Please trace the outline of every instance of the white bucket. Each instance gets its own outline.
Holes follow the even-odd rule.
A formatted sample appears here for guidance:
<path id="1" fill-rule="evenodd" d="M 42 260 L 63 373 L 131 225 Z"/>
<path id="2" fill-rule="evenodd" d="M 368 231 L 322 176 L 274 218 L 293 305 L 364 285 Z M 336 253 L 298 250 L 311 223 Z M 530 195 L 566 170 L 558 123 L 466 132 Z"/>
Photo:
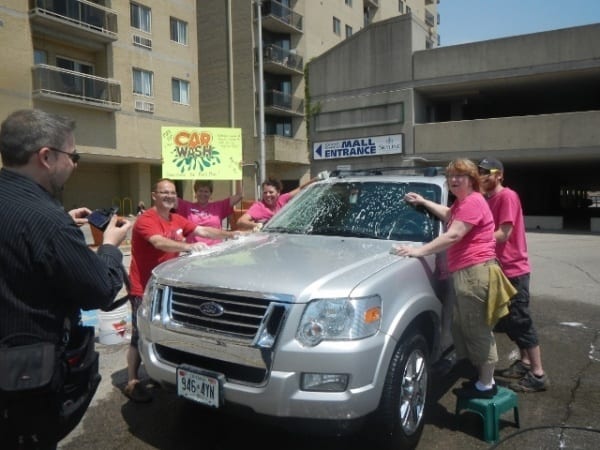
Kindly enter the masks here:
<path id="1" fill-rule="evenodd" d="M 131 325 L 130 320 L 131 316 L 129 303 L 127 303 L 112 311 L 106 312 L 102 311 L 98 311 L 99 327 L 99 341 L 101 344 L 110 345 L 129 342 L 130 340 Z"/>

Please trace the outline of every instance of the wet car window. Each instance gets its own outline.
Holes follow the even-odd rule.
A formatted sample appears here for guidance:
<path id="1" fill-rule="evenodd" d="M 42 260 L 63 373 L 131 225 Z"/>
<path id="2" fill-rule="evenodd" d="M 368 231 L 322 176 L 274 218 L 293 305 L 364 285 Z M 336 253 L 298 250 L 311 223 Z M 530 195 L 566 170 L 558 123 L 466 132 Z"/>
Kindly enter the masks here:
<path id="1" fill-rule="evenodd" d="M 440 229 L 439 220 L 422 208 L 416 208 L 404 201 L 404 195 L 408 192 L 416 192 L 429 199 L 439 203 L 441 194 L 440 187 L 431 183 L 349 182 L 315 184 L 301 192 L 296 198 L 271 220 L 263 230 L 277 232 L 361 237 L 390 240 L 404 240 L 418 242 L 428 242 L 436 237 Z"/>

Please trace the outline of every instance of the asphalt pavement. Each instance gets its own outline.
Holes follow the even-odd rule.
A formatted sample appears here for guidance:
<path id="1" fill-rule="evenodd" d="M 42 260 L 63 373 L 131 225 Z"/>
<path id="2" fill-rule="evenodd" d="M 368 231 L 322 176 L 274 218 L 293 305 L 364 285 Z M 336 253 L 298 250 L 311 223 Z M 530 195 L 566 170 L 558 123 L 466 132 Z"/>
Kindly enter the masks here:
<path id="1" fill-rule="evenodd" d="M 515 425 L 511 411 L 503 415 L 500 422 L 500 440 L 494 444 L 482 440 L 483 427 L 481 417 L 469 412 L 454 415 L 456 399 L 451 391 L 461 383 L 465 374 L 460 365 L 444 377 L 436 379 L 433 385 L 430 412 L 418 450 L 443 449 L 598 449 L 600 440 L 600 273 L 600 235 L 559 233 L 530 232 L 527 236 L 532 267 L 531 290 L 532 311 L 540 339 L 543 363 L 551 383 L 549 391 L 531 394 L 518 393 L 520 428 Z M 358 450 L 373 449 L 373 444 L 358 437 L 344 438 L 329 438 L 290 433 L 245 417 L 231 416 L 190 404 L 157 387 L 149 386 L 155 397 L 151 404 L 136 404 L 128 401 L 121 391 L 126 382 L 126 359 L 127 344 L 103 345 L 99 343 L 100 367 L 103 379 L 90 408 L 77 428 L 59 444 L 58 449 L 181 449 L 226 450 L 238 448 L 241 439 L 245 446 L 282 450 Z M 500 359 L 498 367 L 508 366 L 517 356 L 516 348 L 503 334 L 497 334 Z M 124 249 L 126 265 L 129 261 L 128 249 Z"/>

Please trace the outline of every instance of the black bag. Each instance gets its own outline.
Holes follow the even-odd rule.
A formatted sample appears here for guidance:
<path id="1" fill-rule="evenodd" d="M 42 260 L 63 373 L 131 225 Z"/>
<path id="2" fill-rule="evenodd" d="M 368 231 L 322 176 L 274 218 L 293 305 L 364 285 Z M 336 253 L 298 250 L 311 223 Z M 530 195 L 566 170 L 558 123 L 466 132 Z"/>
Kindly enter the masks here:
<path id="1" fill-rule="evenodd" d="M 57 360 L 57 354 L 56 345 L 48 342 L 39 342 L 34 344 L 11 347 L 0 347 L 0 391 L 7 395 L 18 395 L 29 392 L 34 393 L 53 392 L 58 390 L 64 381 L 64 371 Z"/>
<path id="2" fill-rule="evenodd" d="M 98 354 L 95 350 L 94 327 L 78 327 L 71 330 L 68 348 L 61 345 L 45 342 L 10 347 L 5 345 L 0 348 L 0 438 L 10 446 L 15 440 L 22 439 L 26 441 L 34 440 L 44 443 L 56 443 L 65 437 L 80 421 L 88 407 L 101 379 L 98 364 Z"/>

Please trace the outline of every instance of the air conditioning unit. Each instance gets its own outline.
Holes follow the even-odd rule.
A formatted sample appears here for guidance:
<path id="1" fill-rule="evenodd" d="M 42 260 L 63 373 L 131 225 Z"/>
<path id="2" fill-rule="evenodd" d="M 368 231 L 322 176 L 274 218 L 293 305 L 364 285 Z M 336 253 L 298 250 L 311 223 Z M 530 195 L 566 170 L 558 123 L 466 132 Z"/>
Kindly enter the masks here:
<path id="1" fill-rule="evenodd" d="M 154 103 L 140 100 L 135 100 L 134 105 L 134 109 L 137 111 L 152 113 L 154 112 Z"/>
<path id="2" fill-rule="evenodd" d="M 152 49 L 152 40 L 138 35 L 133 35 L 133 44 L 137 46 L 143 47 L 148 49 Z"/>

